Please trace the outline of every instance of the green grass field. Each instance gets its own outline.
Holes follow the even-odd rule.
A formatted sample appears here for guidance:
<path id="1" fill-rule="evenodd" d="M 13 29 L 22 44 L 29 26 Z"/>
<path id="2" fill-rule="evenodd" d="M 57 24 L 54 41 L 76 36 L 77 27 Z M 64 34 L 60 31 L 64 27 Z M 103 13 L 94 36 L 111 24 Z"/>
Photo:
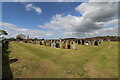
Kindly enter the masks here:
<path id="1" fill-rule="evenodd" d="M 96 47 L 92 45 L 77 45 L 77 49 L 79 50 L 72 50 L 56 48 L 49 47 L 33 44 L 27 43 L 23 43 L 11 42 L 9 45 L 9 49 L 11 52 L 9 56 L 9 59 L 17 59 L 19 60 L 15 62 L 10 64 L 10 66 L 13 76 L 13 78 L 117 78 L 118 76 L 118 42 L 103 42 L 100 46 Z"/>

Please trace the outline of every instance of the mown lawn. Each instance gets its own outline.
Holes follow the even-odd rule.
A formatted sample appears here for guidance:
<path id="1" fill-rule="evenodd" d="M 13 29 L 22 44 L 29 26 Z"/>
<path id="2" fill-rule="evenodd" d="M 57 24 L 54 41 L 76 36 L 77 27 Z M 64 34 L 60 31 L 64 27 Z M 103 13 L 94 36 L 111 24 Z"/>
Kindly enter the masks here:
<path id="1" fill-rule="evenodd" d="M 103 42 L 100 46 L 96 47 L 92 45 L 77 45 L 78 50 L 72 50 L 56 48 L 48 47 L 34 44 L 24 43 L 11 42 L 9 45 L 9 49 L 11 52 L 9 56 L 9 59 L 17 59 L 19 60 L 15 62 L 10 64 L 10 66 L 13 76 L 13 78 L 114 78 L 118 77 L 118 42 Z"/>

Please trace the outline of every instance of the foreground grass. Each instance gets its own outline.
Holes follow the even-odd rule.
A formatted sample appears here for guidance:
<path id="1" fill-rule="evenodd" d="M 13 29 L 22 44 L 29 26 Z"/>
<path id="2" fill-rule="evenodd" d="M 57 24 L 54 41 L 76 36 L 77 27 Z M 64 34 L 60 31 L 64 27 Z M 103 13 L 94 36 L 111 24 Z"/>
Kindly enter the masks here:
<path id="1" fill-rule="evenodd" d="M 34 44 L 24 43 L 11 42 L 9 46 L 9 48 L 11 52 L 9 57 L 11 58 L 9 59 L 18 59 L 18 61 L 10 64 L 11 69 L 13 76 L 13 78 L 114 78 L 118 77 L 118 43 L 116 42 L 103 42 L 101 46 L 96 47 L 92 45 L 77 45 L 78 50 L 70 50 L 66 49 L 54 48 L 38 45 Z"/>

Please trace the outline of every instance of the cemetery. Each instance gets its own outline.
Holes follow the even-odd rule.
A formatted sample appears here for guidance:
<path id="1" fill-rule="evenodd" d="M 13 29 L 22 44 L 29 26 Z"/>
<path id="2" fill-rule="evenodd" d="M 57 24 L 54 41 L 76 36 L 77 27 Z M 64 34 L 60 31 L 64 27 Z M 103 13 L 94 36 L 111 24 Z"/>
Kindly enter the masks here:
<path id="1" fill-rule="evenodd" d="M 119 76 L 119 61 L 118 57 L 120 37 L 118 34 L 119 32 L 119 12 L 119 0 L 81 0 L 83 1 L 77 0 L 21 0 L 1 0 L 1 13 L 2 11 L 0 26 L 1 26 L 0 30 L 0 34 L 1 64 L 0 68 L 2 72 L 1 73 L 0 78 L 3 80 L 20 80 L 33 79 L 37 80 L 42 79 L 42 80 L 47 79 L 69 79 L 73 80 L 78 79 L 78 80 L 85 79 L 89 79 L 94 80 L 94 78 L 98 80 L 104 79 L 108 80 L 110 79 L 114 80 L 118 80 Z"/>
<path id="2" fill-rule="evenodd" d="M 9 43 L 8 48 L 7 46 L 8 58 L 8 62 L 9 60 L 12 61 L 8 64 L 4 64 L 10 66 L 7 68 L 5 68 L 5 73 L 4 71 L 3 77 L 10 77 L 12 76 L 14 78 L 116 78 L 118 74 L 117 72 L 118 70 L 118 44 L 119 38 L 107 38 L 103 37 L 101 38 L 93 38 L 77 39 L 73 38 L 61 39 L 23 39 L 17 38 L 13 40 L 5 40 L 4 39 L 3 44 Z M 11 73 L 11 76 L 6 75 L 6 73 Z M 5 52 L 3 51 L 3 54 L 7 53 Z M 8 70 L 6 72 L 6 69 L 10 69 Z M 5 67 L 7 66 L 2 65 Z M 5 62 L 7 62 L 6 59 Z"/>

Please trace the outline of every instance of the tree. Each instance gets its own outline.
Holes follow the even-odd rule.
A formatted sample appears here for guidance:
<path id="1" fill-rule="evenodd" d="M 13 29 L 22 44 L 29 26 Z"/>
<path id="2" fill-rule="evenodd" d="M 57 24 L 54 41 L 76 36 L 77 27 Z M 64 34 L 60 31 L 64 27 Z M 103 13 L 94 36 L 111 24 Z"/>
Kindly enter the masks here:
<path id="1" fill-rule="evenodd" d="M 0 30 L 0 36 L 3 35 L 8 35 L 8 33 L 4 30 Z"/>
<path id="2" fill-rule="evenodd" d="M 33 39 L 38 39 L 36 37 Z"/>
<path id="3" fill-rule="evenodd" d="M 16 39 L 14 37 L 10 37 L 9 40 L 13 40 L 12 41 Z"/>
<path id="4" fill-rule="evenodd" d="M 16 37 L 18 38 L 25 39 L 27 37 L 23 34 L 18 34 Z"/>
<path id="5" fill-rule="evenodd" d="M 8 35 L 8 33 L 4 30 L 0 30 L 0 40 L 3 40 L 4 38 L 3 34 L 4 35 Z"/>

